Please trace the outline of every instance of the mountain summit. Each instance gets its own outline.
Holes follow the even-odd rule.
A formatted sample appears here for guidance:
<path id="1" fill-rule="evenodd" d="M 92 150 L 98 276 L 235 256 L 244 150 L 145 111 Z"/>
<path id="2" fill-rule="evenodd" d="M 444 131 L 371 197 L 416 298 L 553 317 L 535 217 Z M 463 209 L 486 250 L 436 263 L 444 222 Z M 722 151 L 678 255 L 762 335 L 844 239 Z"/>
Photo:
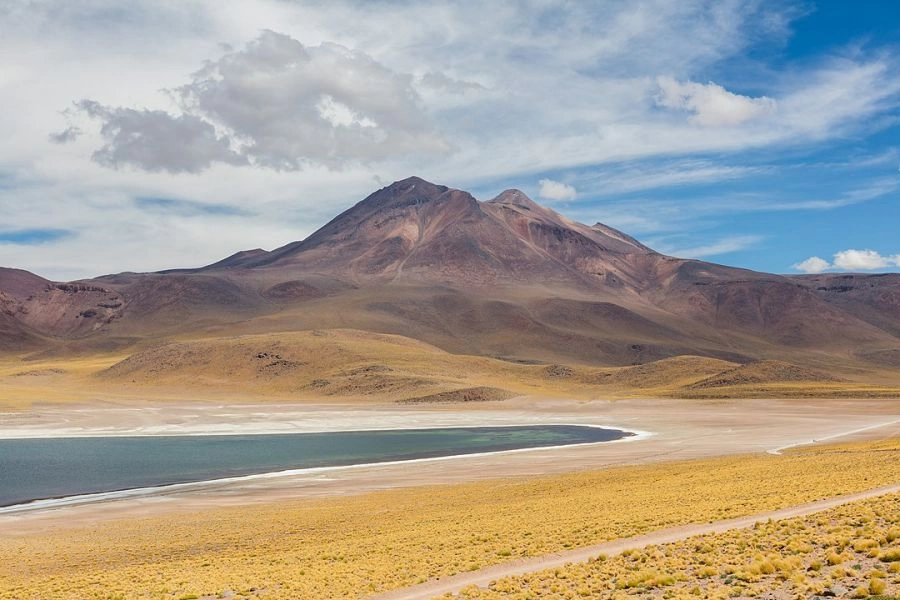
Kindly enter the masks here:
<path id="1" fill-rule="evenodd" d="M 297 269 L 349 279 L 355 282 L 415 281 L 470 285 L 520 282 L 539 279 L 589 288 L 596 284 L 597 273 L 628 271 L 626 255 L 646 255 L 654 252 L 612 228 L 592 228 L 572 221 L 534 202 L 519 190 L 507 190 L 488 202 L 480 202 L 467 192 L 433 184 L 417 177 L 410 177 L 375 192 L 328 223 L 305 240 L 293 243 L 239 264 L 247 268 Z M 223 267 L 218 262 L 205 270 L 213 270 Z"/>
<path id="2" fill-rule="evenodd" d="M 377 190 L 306 238 L 270 251 L 259 249 L 240 252 L 203 268 L 142 274 L 126 273 L 71 283 L 55 283 L 14 269 L 0 269 L 0 346 L 9 351 L 61 347 L 77 350 L 108 349 L 193 331 L 269 331 L 343 327 L 407 335 L 459 353 L 603 364 L 632 364 L 686 353 L 742 361 L 769 357 L 831 368 L 850 364 L 900 367 L 900 275 L 831 275 L 786 277 L 661 255 L 624 233 L 600 223 L 590 226 L 572 221 L 512 188 L 483 203 L 466 192 L 412 177 Z"/>

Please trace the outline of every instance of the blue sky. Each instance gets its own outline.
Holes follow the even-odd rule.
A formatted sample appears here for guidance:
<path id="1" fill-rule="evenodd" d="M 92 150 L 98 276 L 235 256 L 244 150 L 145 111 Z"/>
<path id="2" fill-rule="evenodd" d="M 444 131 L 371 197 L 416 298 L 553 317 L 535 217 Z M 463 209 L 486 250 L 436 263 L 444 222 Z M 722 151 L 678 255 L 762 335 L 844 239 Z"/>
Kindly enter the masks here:
<path id="1" fill-rule="evenodd" d="M 224 4 L 208 0 L 168 3 L 140 0 L 124 5 L 109 0 L 10 2 L 0 2 L 0 140 L 0 265 L 29 269 L 50 278 L 70 279 L 126 270 L 153 270 L 204 265 L 242 249 L 275 247 L 302 238 L 375 189 L 413 174 L 470 191 L 483 201 L 512 186 L 578 221 L 615 226 L 664 253 L 780 273 L 900 270 L 900 53 L 900 3 L 888 0 L 859 3 L 740 0 L 647 0 L 574 3 L 555 1 L 475 3 L 250 1 Z"/>

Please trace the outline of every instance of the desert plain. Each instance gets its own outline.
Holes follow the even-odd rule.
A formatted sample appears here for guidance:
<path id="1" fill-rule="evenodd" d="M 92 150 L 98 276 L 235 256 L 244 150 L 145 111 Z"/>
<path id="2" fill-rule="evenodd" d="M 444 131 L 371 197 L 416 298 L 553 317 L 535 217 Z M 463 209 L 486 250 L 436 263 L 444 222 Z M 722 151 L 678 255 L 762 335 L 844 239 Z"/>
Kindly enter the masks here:
<path id="1" fill-rule="evenodd" d="M 900 588 L 900 489 L 900 275 L 781 276 L 666 256 L 605 225 L 582 226 L 510 189 L 489 201 L 412 176 L 377 191 L 305 239 L 271 251 L 243 251 L 206 267 L 149 273 L 123 273 L 73 282 L 54 282 L 18 269 L 0 269 L 0 438 L 241 435 L 525 425 L 582 425 L 620 429 L 633 434 L 617 441 L 344 466 L 285 470 L 57 498 L 0 508 L 0 599 L 50 598 L 428 598 L 449 594 L 464 598 L 731 598 L 888 597 Z"/>
<path id="2" fill-rule="evenodd" d="M 247 396 L 186 388 L 180 402 L 172 389 L 137 388 L 131 396 L 112 392 L 102 385 L 70 401 L 32 402 L 26 410 L 7 408 L 0 419 L 0 437 L 81 436 L 314 432 L 375 429 L 534 424 L 585 424 L 627 429 L 638 435 L 610 443 L 280 473 L 174 486 L 107 497 L 53 501 L 0 510 L 2 598 L 196 598 L 389 597 L 429 597 L 451 591 L 470 597 L 503 597 L 519 588 L 502 577 L 587 560 L 586 555 L 548 562 L 546 556 L 605 543 L 695 523 L 717 522 L 873 490 L 894 497 L 887 518 L 895 520 L 900 474 L 900 410 L 892 398 L 787 398 L 693 399 L 621 397 L 614 399 L 520 395 L 502 400 L 472 402 L 400 403 L 383 399 L 290 402 L 277 396 L 252 404 Z M 691 574 L 682 564 L 678 581 L 645 574 L 632 585 L 602 590 L 609 595 L 660 595 L 694 588 L 682 582 Z M 8 376 L 3 383 L 29 399 L 49 380 L 73 375 L 42 368 L 40 374 Z M 762 584 L 704 577 L 710 597 L 763 590 Z M 841 577 L 805 582 L 801 589 L 841 589 Z M 871 574 L 851 570 L 843 587 L 869 585 Z M 493 566 L 498 575 L 473 586 L 471 576 Z M 571 597 L 546 586 L 536 597 Z M 894 590 L 897 574 L 874 578 Z M 675 537 L 693 539 L 705 531 L 687 529 Z M 893 543 L 883 539 L 875 548 L 886 551 Z M 66 387 L 53 385 L 62 399 Z"/>
<path id="3" fill-rule="evenodd" d="M 0 0 L 0 600 L 900 600 L 900 2 L 812 0 L 546 0 L 483 2 L 316 0 L 179 1 Z"/>

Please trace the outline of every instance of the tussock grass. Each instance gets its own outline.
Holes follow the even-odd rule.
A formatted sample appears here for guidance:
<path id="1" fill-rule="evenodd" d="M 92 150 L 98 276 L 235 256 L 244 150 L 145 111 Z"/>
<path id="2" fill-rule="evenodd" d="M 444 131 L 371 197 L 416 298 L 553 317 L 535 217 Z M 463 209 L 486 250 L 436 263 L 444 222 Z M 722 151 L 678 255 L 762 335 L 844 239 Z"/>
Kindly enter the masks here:
<path id="1" fill-rule="evenodd" d="M 757 597 L 783 599 L 829 596 L 861 598 L 886 598 L 900 591 L 900 569 L 888 574 L 869 549 L 883 548 L 888 552 L 900 549 L 887 539 L 890 529 L 900 518 L 900 495 L 895 494 L 841 506 L 819 514 L 786 520 L 763 522 L 752 528 L 696 537 L 678 542 L 630 551 L 611 558 L 598 559 L 494 582 L 488 590 L 469 589 L 454 597 L 484 600 L 535 598 L 711 598 L 716 599 Z"/>

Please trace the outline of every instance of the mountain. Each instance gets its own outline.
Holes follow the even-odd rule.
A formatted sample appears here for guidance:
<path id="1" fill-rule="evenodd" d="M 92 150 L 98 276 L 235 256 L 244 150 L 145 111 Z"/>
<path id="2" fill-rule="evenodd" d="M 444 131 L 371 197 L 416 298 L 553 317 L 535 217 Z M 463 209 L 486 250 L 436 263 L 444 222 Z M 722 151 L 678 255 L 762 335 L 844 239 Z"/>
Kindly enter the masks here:
<path id="1" fill-rule="evenodd" d="M 533 202 L 518 190 L 510 190 L 483 204 L 466 192 L 432 184 L 414 176 L 379 190 L 337 217 L 306 239 L 249 259 L 231 257 L 225 266 L 232 268 L 236 263 L 245 268 L 262 268 L 325 274 L 357 283 L 416 282 L 474 285 L 527 282 L 541 278 L 549 282 L 563 282 L 589 289 L 596 283 L 588 269 L 602 255 L 611 265 L 621 261 L 618 257 L 631 254 L 652 254 L 651 250 L 624 235 L 607 228 L 591 228 L 571 221 Z M 220 262 L 204 268 L 207 272 L 219 270 L 224 265 Z"/>
<path id="2" fill-rule="evenodd" d="M 165 340 L 175 335 L 214 335 L 347 328 L 399 334 L 425 341 L 452 352 L 496 356 L 519 361 L 552 361 L 615 365 L 638 364 L 677 355 L 699 355 L 739 362 L 773 358 L 829 368 L 892 368 L 900 365 L 900 275 L 780 276 L 662 255 L 625 234 L 598 222 L 594 227 L 578 223 L 532 201 L 519 190 L 508 190 L 483 203 L 468 193 L 411 177 L 376 191 L 305 239 L 271 250 L 246 250 L 199 269 L 113 275 L 69 283 L 50 282 L 22 271 L 0 269 L 0 339 L 7 350 L 56 345 L 71 350 L 123 347 Z"/>

